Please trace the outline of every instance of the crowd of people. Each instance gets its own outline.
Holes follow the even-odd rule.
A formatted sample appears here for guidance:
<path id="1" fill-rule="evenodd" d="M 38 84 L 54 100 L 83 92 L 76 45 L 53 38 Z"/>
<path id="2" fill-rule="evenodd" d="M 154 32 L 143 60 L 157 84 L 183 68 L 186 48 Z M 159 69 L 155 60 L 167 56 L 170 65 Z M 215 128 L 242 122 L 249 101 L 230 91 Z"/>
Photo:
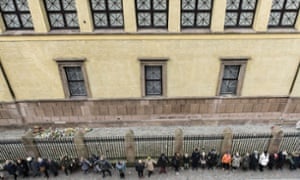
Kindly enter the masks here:
<path id="1" fill-rule="evenodd" d="M 224 170 L 235 170 L 240 169 L 244 170 L 263 171 L 267 168 L 271 170 L 274 169 L 283 169 L 284 164 L 288 164 L 289 169 L 294 170 L 300 167 L 300 153 L 298 152 L 288 153 L 285 151 L 270 154 L 266 151 L 260 153 L 256 151 L 242 155 L 237 152 L 231 154 L 227 152 L 220 156 L 214 148 L 210 152 L 201 151 L 196 147 L 191 154 L 186 153 L 182 155 L 179 153 L 175 153 L 173 157 L 169 157 L 162 153 L 159 158 L 155 160 L 149 156 L 145 159 L 138 159 L 134 166 L 139 178 L 144 177 L 144 171 L 147 170 L 147 176 L 150 178 L 157 166 L 159 169 L 159 174 L 163 173 L 167 173 L 167 167 L 172 167 L 178 176 L 180 169 L 193 169 L 191 170 L 221 168 Z M 67 176 L 71 174 L 79 168 L 85 174 L 92 172 L 101 174 L 104 179 L 107 175 L 112 177 L 112 169 L 117 170 L 121 179 L 125 177 L 126 165 L 126 161 L 118 161 L 112 164 L 102 155 L 98 156 L 94 155 L 88 158 L 80 157 L 79 159 L 75 158 L 71 158 L 66 155 L 58 160 L 45 159 L 40 157 L 37 158 L 29 157 L 25 159 L 11 160 L 6 160 L 0 170 L 5 171 L 16 180 L 19 177 L 44 177 L 48 178 L 51 176 L 57 177 L 60 170 Z M 2 171 L 0 174 L 0 179 L 4 179 L 4 175 Z"/>

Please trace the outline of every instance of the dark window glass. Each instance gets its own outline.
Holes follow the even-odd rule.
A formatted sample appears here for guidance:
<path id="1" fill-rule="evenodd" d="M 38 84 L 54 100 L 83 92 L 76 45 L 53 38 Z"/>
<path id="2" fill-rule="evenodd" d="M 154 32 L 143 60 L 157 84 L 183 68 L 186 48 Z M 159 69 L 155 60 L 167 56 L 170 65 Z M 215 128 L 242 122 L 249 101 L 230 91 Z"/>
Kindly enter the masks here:
<path id="1" fill-rule="evenodd" d="M 297 17 L 299 12 L 300 0 L 273 0 L 272 3 L 272 7 L 269 19 L 269 23 L 268 24 L 270 28 L 283 27 L 294 27 Z"/>
<path id="2" fill-rule="evenodd" d="M 257 1 L 258 0 L 227 0 L 226 9 L 225 24 L 225 28 L 250 28 L 252 27 L 256 9 Z"/>
<path id="3" fill-rule="evenodd" d="M 209 28 L 211 23 L 211 18 L 212 10 L 213 0 L 181 0 L 181 27 L 184 28 Z"/>
<path id="4" fill-rule="evenodd" d="M 45 4 L 45 6 L 49 21 L 52 30 L 53 29 L 78 29 L 79 27 L 76 9 L 75 2 L 75 0 L 44 0 Z"/>
<path id="5" fill-rule="evenodd" d="M 223 75 L 222 79 L 221 90 L 220 94 L 229 94 L 236 95 L 237 91 L 238 80 L 240 71 L 240 65 L 225 65 L 224 68 Z"/>
<path id="6" fill-rule="evenodd" d="M 33 25 L 31 15 L 29 11 L 28 3 L 27 0 L 0 0 L 0 8 L 4 23 L 7 30 L 31 30 L 33 29 Z"/>
<path id="7" fill-rule="evenodd" d="M 66 75 L 68 85 L 70 96 L 87 96 L 86 89 L 81 67 L 64 67 Z"/>
<path id="8" fill-rule="evenodd" d="M 136 7 L 137 23 L 137 27 L 140 28 L 161 28 L 166 29 L 168 26 L 168 0 L 135 0 Z"/>
<path id="9" fill-rule="evenodd" d="M 145 92 L 146 96 L 157 95 L 162 95 L 162 66 L 145 66 Z"/>

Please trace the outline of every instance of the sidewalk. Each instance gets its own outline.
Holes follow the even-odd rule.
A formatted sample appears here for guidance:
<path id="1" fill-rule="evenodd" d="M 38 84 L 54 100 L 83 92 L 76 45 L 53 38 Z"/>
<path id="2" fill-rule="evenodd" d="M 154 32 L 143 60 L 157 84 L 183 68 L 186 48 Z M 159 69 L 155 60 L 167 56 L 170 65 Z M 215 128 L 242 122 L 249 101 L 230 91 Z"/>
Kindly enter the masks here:
<path id="1" fill-rule="evenodd" d="M 291 171 L 286 167 L 282 170 L 271 170 L 265 169 L 264 172 L 256 171 L 244 171 L 240 170 L 228 171 L 224 171 L 220 169 L 210 170 L 204 169 L 206 170 L 199 169 L 198 171 L 186 170 L 181 170 L 179 175 L 175 175 L 173 168 L 168 168 L 168 174 L 158 174 L 158 168 L 156 168 L 154 174 L 149 178 L 146 176 L 142 179 L 165 180 L 224 180 L 249 180 L 256 179 L 254 180 L 263 179 L 269 179 L 296 180 L 300 180 L 300 169 L 295 170 Z M 49 179 L 64 180 L 97 180 L 102 179 L 102 175 L 91 172 L 88 174 L 84 174 L 80 171 L 76 171 L 76 172 L 68 176 L 66 176 L 62 171 L 56 179 L 51 173 Z M 128 168 L 126 172 L 126 179 L 131 180 L 138 180 L 136 171 L 132 168 Z M 112 177 L 107 176 L 105 179 L 110 180 L 120 180 L 119 176 L 116 170 L 113 170 Z M 47 178 L 29 178 L 36 180 L 44 180 Z M 147 175 L 147 171 L 145 169 L 144 175 Z M 17 179 L 22 179 L 21 177 Z"/>

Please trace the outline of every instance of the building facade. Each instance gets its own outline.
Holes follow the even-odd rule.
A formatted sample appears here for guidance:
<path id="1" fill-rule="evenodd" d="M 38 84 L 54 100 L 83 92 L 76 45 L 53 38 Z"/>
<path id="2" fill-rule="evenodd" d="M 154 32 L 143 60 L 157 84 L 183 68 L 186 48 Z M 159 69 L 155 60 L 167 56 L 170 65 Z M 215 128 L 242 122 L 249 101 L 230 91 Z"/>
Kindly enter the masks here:
<path id="1" fill-rule="evenodd" d="M 24 126 L 36 124 L 52 125 L 57 124 L 95 126 L 173 125 L 209 125 L 258 123 L 275 124 L 293 124 L 300 119 L 300 27 L 299 8 L 300 0 L 1 0 L 0 39 L 0 126 Z"/>

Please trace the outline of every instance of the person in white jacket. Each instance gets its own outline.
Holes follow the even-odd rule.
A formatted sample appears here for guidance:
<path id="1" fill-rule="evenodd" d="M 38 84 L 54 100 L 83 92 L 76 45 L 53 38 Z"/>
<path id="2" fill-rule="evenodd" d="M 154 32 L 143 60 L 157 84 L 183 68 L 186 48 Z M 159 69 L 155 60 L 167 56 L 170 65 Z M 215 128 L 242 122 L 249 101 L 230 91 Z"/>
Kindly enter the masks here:
<path id="1" fill-rule="evenodd" d="M 267 151 L 266 151 L 262 153 L 261 154 L 259 157 L 259 170 L 262 171 L 263 171 L 264 167 L 266 167 L 269 161 L 269 153 L 268 155 Z"/>

